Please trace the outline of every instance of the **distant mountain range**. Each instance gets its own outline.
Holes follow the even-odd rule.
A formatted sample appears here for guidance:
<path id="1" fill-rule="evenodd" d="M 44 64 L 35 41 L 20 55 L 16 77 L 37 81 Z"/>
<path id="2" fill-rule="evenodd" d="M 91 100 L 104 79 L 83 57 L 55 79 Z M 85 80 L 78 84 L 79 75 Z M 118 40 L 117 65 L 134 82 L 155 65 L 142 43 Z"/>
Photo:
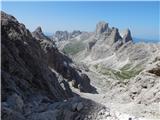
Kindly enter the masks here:
<path id="1" fill-rule="evenodd" d="M 153 43 L 159 43 L 160 41 L 160 40 L 155 40 L 151 39 L 141 38 L 133 37 L 133 40 L 135 43 L 140 42 Z"/>
<path id="2" fill-rule="evenodd" d="M 136 43 L 140 42 L 151 43 L 160 43 L 160 40 L 156 39 L 155 40 L 151 39 L 142 38 L 136 37 L 132 37 L 134 42 Z M 45 35 L 49 37 L 52 37 L 54 33 L 45 32 Z"/>

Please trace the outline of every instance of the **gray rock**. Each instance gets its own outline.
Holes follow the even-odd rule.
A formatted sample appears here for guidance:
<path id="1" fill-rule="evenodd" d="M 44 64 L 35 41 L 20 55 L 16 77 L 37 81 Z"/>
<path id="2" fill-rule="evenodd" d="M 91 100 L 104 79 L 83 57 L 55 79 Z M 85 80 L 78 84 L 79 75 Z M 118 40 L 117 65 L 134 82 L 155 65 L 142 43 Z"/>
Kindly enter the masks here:
<path id="1" fill-rule="evenodd" d="M 70 32 L 71 38 L 72 38 L 76 37 L 82 33 L 80 30 L 74 30 L 71 34 Z"/>
<path id="2" fill-rule="evenodd" d="M 51 39 L 45 35 L 44 34 L 41 27 L 39 25 L 39 28 L 38 26 L 34 32 L 32 32 L 32 36 L 39 40 L 43 40 L 41 39 L 51 41 Z"/>
<path id="3" fill-rule="evenodd" d="M 153 68 L 147 71 L 150 73 L 154 74 L 158 76 L 160 76 L 160 66 Z"/>
<path id="4" fill-rule="evenodd" d="M 79 111 L 77 112 L 81 111 L 84 107 L 83 103 L 81 102 L 77 103 L 72 104 L 72 110 L 75 111 Z"/>
<path id="5" fill-rule="evenodd" d="M 109 34 L 109 39 L 106 39 L 106 43 L 109 45 L 113 45 L 115 43 L 120 40 L 122 40 L 122 39 L 117 28 L 112 28 L 112 31 L 110 35 Z"/>
<path id="6" fill-rule="evenodd" d="M 54 34 L 54 39 L 57 41 L 69 40 L 70 36 L 69 32 L 67 31 L 56 31 L 55 36 Z"/>
<path id="7" fill-rule="evenodd" d="M 123 39 L 123 43 L 125 43 L 133 40 L 132 39 L 131 33 L 129 29 L 127 29 L 124 34 Z"/>
<path id="8" fill-rule="evenodd" d="M 96 40 L 93 41 L 90 41 L 88 44 L 87 50 L 89 50 L 89 52 L 96 43 Z"/>
<path id="9" fill-rule="evenodd" d="M 57 120 L 58 115 L 59 117 L 60 111 L 58 110 L 53 110 L 55 111 L 51 110 L 50 110 L 43 112 L 39 113 L 35 113 L 29 116 L 28 119 L 29 120 Z"/>
<path id="10" fill-rule="evenodd" d="M 42 28 L 40 26 L 36 28 L 35 32 L 42 33 Z"/>
<path id="11" fill-rule="evenodd" d="M 21 113 L 11 109 L 10 108 L 2 107 L 2 111 L 1 116 L 2 120 L 26 120 L 26 119 Z"/>
<path id="12" fill-rule="evenodd" d="M 58 100 L 67 98 L 66 97 L 65 92 L 58 82 L 57 78 L 54 72 L 51 71 L 48 67 L 46 56 L 39 43 L 25 27 L 25 26 L 19 23 L 12 17 L 2 12 L 2 16 L 1 21 L 7 20 L 9 24 L 2 24 L 2 32 L 3 32 L 1 41 L 3 50 L 2 51 L 2 83 L 2 101 L 6 101 L 8 97 L 12 94 L 17 93 L 21 98 L 26 99 L 30 96 L 34 94 L 41 94 L 48 93 L 44 95 L 51 97 L 54 100 L 58 99 Z M 22 101 L 18 98 L 14 97 L 15 98 L 15 103 L 17 103 L 16 101 Z M 41 32 L 41 29 L 36 31 Z"/>
<path id="13" fill-rule="evenodd" d="M 78 119 L 80 116 L 76 113 L 78 112 L 67 111 L 69 110 L 64 110 L 63 113 L 64 114 L 64 118 L 62 118 L 60 119 L 67 120 L 77 120 L 75 119 L 79 120 Z"/>
<path id="14" fill-rule="evenodd" d="M 102 21 L 100 22 L 96 25 L 96 34 L 99 35 L 105 32 L 109 32 L 108 22 L 107 24 L 105 21 Z"/>
<path id="15" fill-rule="evenodd" d="M 82 102 L 81 102 L 77 104 L 77 111 L 81 111 L 82 110 L 84 106 Z"/>
<path id="16" fill-rule="evenodd" d="M 76 111 L 77 107 L 77 104 L 79 103 L 76 103 L 72 104 L 72 110 L 75 111 Z"/>
<path id="17" fill-rule="evenodd" d="M 9 96 L 7 100 L 8 105 L 13 109 L 17 111 L 22 111 L 23 109 L 24 104 L 22 99 L 19 95 L 15 94 L 14 94 L 10 96 Z"/>

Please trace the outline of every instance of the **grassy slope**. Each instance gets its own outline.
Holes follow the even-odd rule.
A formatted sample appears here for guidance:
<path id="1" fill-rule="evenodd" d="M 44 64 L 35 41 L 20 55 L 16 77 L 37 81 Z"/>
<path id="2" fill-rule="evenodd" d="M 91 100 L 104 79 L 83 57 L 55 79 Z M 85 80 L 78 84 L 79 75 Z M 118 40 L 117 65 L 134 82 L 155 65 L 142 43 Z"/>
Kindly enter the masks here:
<path id="1" fill-rule="evenodd" d="M 139 65 L 135 65 L 137 66 L 133 67 L 129 64 L 126 65 L 122 68 L 120 70 L 116 70 L 109 68 L 105 68 L 101 66 L 95 65 L 94 67 L 99 70 L 99 73 L 103 73 L 101 74 L 106 75 L 112 78 L 122 80 L 129 79 L 136 76 L 137 75 L 142 71 L 142 67 Z"/>
<path id="2" fill-rule="evenodd" d="M 74 55 L 81 51 L 85 49 L 85 44 L 81 41 L 74 41 L 76 42 L 72 42 L 64 46 L 66 47 L 63 48 L 63 52 L 66 54 Z"/>

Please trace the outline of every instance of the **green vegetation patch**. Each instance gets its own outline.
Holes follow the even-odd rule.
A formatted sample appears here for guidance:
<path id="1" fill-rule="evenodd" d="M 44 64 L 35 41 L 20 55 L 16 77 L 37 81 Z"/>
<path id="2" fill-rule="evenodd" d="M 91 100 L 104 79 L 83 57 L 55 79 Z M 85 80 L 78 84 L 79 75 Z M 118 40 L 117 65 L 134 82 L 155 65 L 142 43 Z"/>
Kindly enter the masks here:
<path id="1" fill-rule="evenodd" d="M 66 45 L 65 46 L 63 49 L 63 52 L 66 54 L 74 55 L 81 51 L 85 49 L 85 44 L 81 41 L 77 41 L 69 43 Z"/>
<path id="2" fill-rule="evenodd" d="M 133 67 L 129 64 L 125 65 L 124 67 L 119 70 L 117 70 L 109 68 L 105 68 L 101 66 L 102 67 L 97 67 L 97 65 L 93 66 L 98 70 L 98 72 L 103 74 L 104 75 L 108 76 L 114 79 L 125 80 L 125 79 L 129 79 L 136 76 L 137 75 L 143 70 L 141 66 L 139 65 L 135 65 L 137 66 Z"/>

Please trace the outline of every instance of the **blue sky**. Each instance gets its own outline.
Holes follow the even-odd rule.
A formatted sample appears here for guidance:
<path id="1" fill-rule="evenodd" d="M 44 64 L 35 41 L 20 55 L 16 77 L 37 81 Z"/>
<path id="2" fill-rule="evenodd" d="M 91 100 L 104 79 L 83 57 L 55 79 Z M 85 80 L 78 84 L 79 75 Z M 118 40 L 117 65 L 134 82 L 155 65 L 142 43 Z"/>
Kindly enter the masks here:
<path id="1" fill-rule="evenodd" d="M 140 2 L 136 1 L 132 2 L 127 1 L 125 2 L 109 2 L 105 1 L 101 2 L 64 2 L 52 2 L 46 2 L 2 2 L 2 10 L 16 17 L 20 22 L 24 23 L 29 30 L 33 31 L 37 26 L 41 26 L 45 33 L 52 33 L 58 30 L 66 30 L 70 31 L 75 30 L 90 31 L 94 31 L 97 23 L 102 20 L 108 22 L 110 27 L 116 27 L 123 30 L 123 29 L 128 28 L 131 30 L 133 36 L 137 38 L 147 39 L 154 40 L 159 40 L 159 33 L 160 35 L 159 26 L 160 28 L 159 22 L 160 2 Z"/>

